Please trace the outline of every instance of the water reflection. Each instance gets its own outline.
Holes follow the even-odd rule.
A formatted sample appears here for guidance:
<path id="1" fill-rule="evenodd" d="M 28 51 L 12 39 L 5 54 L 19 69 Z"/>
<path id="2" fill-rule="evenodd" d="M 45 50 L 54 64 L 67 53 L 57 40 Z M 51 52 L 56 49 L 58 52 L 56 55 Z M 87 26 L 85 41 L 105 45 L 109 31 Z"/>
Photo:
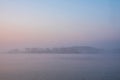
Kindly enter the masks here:
<path id="1" fill-rule="evenodd" d="M 97 54 L 0 54 L 0 80 L 120 80 L 120 76 L 119 78 L 120 72 L 120 65 L 119 63 L 120 59 L 120 55 L 118 54 Z"/>

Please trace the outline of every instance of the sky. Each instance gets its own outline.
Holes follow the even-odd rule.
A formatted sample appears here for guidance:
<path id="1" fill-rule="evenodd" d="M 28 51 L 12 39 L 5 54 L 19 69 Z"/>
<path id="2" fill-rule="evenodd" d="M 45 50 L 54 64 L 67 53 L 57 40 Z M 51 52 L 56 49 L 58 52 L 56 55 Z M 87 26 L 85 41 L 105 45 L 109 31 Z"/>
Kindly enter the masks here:
<path id="1" fill-rule="evenodd" d="M 120 36 L 119 38 L 120 30 L 120 1 L 118 0 L 0 0 L 0 49 L 18 48 L 31 47 L 46 47 L 67 46 L 90 46 L 108 48 L 115 48 L 120 47 Z"/>

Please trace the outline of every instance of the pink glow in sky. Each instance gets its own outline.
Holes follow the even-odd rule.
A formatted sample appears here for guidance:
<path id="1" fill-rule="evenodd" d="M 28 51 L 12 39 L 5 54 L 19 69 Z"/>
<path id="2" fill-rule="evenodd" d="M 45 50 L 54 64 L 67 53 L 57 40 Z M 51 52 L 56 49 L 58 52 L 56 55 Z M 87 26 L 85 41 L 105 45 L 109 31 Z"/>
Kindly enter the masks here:
<path id="1" fill-rule="evenodd" d="M 31 1 L 25 0 L 6 1 L 2 0 L 0 2 L 0 44 L 2 44 L 0 47 L 4 47 L 6 48 L 24 46 L 22 47 L 31 46 L 42 46 L 44 47 L 51 46 L 78 45 L 87 45 L 96 43 L 100 43 L 100 45 L 103 41 L 103 44 L 107 41 L 111 43 L 110 41 L 114 42 L 117 41 L 119 42 L 120 39 L 118 37 L 120 28 L 114 25 L 110 25 L 112 24 L 110 18 L 111 15 L 110 10 L 111 12 L 110 7 L 107 0 L 105 1 L 101 0 L 101 2 L 97 2 L 93 1 L 89 2 L 90 1 L 84 0 L 79 2 L 72 0 L 68 2 L 66 0 L 64 1 L 59 1 L 57 2 L 53 0 L 51 1 L 45 1 L 43 0 L 39 1 L 29 0 Z"/>

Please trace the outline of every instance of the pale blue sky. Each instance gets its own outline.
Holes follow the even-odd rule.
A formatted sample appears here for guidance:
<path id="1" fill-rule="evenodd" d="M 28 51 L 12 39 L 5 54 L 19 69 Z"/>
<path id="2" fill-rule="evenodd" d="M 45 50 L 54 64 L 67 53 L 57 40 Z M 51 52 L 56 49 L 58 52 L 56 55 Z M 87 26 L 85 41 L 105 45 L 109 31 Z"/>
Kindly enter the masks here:
<path id="1" fill-rule="evenodd" d="M 120 1 L 118 0 L 0 0 L 0 39 L 1 37 L 0 44 L 1 42 L 3 46 L 10 46 L 14 44 L 16 46 L 38 46 L 40 45 L 45 47 L 50 46 L 66 46 L 71 45 L 69 46 L 78 45 L 90 45 L 99 47 L 103 46 L 106 47 L 111 46 L 118 47 L 118 44 L 120 44 L 120 36 L 119 38 L 120 30 L 120 22 L 119 24 L 120 18 Z"/>

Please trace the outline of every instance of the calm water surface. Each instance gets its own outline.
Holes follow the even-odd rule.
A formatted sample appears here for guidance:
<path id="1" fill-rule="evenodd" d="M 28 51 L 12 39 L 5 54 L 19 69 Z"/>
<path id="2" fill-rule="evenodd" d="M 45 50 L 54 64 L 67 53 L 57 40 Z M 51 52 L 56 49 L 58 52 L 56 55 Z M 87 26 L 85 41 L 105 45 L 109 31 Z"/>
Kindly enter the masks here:
<path id="1" fill-rule="evenodd" d="M 120 80 L 120 54 L 0 54 L 0 80 Z"/>

